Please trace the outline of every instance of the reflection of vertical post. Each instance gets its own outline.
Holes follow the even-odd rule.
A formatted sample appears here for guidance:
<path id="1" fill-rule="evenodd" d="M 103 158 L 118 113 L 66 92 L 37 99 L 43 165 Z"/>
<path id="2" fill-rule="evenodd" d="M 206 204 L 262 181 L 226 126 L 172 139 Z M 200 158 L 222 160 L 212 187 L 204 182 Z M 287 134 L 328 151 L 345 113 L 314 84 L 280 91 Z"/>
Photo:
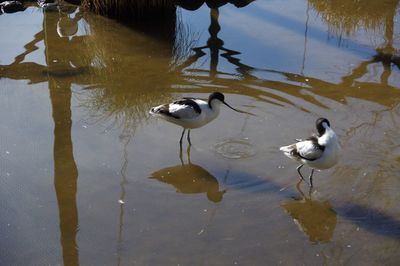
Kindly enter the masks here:
<path id="1" fill-rule="evenodd" d="M 52 114 L 54 122 L 54 145 L 53 149 L 54 165 L 54 183 L 59 211 L 60 231 L 61 236 L 60 239 L 63 255 L 63 265 L 68 265 L 75 266 L 79 265 L 79 258 L 76 240 L 76 236 L 78 229 L 78 214 L 76 202 L 77 184 L 78 170 L 74 159 L 71 132 L 72 123 L 70 106 L 72 93 L 70 87 L 71 85 L 69 81 L 64 81 L 61 79 L 56 79 L 49 76 L 48 80 L 50 97 L 52 108 Z M 67 60 L 63 60 L 59 57 L 63 54 L 59 49 L 68 45 L 67 38 L 59 38 L 56 31 L 57 19 L 57 13 L 53 12 L 45 12 L 43 25 L 45 33 L 44 37 L 46 60 L 49 73 L 61 73 L 62 70 L 67 71 L 70 67 Z"/>
<path id="2" fill-rule="evenodd" d="M 389 50 L 385 52 L 389 52 L 392 53 L 393 51 L 393 39 L 394 23 L 395 13 L 395 9 L 391 9 L 388 13 L 386 17 L 385 26 L 385 33 L 386 49 L 388 49 Z"/>
<path id="3" fill-rule="evenodd" d="M 57 89 L 58 84 L 55 80 L 49 79 L 49 85 L 50 97 L 52 105 L 54 125 L 54 184 L 58 203 L 61 237 L 61 242 L 63 254 L 63 259 L 64 265 L 79 265 L 78 258 L 78 252 L 76 242 L 76 236 L 78 228 L 78 215 L 76 203 L 77 183 L 78 172 L 73 155 L 73 149 L 71 135 L 71 127 L 72 123 L 70 106 L 71 96 L 71 89 L 65 87 Z"/>
<path id="4" fill-rule="evenodd" d="M 218 22 L 219 14 L 219 10 L 216 8 L 211 8 L 210 10 L 211 22 L 209 29 L 210 37 L 207 42 L 207 44 L 210 50 L 210 55 L 211 59 L 210 66 L 210 73 L 213 78 L 216 75 L 220 48 L 223 46 L 224 42 L 220 39 L 218 38 L 218 34 L 221 28 Z"/>
<path id="5" fill-rule="evenodd" d="M 307 36 L 308 30 L 309 14 L 309 10 L 310 6 L 309 2 L 307 2 L 306 17 L 305 29 L 304 36 L 304 47 L 303 56 L 302 65 L 300 73 L 303 77 L 304 75 L 304 71 L 306 58 L 307 46 Z"/>

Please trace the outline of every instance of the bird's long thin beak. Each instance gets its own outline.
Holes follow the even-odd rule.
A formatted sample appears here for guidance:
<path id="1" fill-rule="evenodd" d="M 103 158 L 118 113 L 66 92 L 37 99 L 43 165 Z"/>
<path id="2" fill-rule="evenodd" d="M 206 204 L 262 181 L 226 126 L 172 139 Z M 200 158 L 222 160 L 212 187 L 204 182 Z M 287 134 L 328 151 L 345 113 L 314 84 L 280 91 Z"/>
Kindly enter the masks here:
<path id="1" fill-rule="evenodd" d="M 237 112 L 247 114 L 254 116 L 255 116 L 255 115 L 249 112 L 244 111 L 240 110 L 234 108 L 224 101 L 223 104 L 224 104 L 231 109 Z"/>

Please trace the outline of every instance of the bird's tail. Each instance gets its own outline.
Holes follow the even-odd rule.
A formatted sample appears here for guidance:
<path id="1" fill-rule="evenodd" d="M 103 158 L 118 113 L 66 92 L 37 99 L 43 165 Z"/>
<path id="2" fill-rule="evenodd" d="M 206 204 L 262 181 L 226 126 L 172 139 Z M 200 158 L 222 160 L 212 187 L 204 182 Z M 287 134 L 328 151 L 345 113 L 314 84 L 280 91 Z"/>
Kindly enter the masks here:
<path id="1" fill-rule="evenodd" d="M 156 116 L 160 114 L 162 110 L 162 108 L 161 108 L 162 106 L 155 106 L 157 107 L 152 107 L 149 112 L 149 114 L 154 115 L 152 116 Z"/>
<path id="2" fill-rule="evenodd" d="M 296 144 L 290 144 L 292 145 L 284 146 L 283 146 L 279 148 L 284 154 L 285 155 L 290 158 L 293 158 L 294 151 L 296 150 Z"/>
<path id="3" fill-rule="evenodd" d="M 155 107 L 152 107 L 149 112 L 150 115 L 155 115 L 156 113 Z"/>

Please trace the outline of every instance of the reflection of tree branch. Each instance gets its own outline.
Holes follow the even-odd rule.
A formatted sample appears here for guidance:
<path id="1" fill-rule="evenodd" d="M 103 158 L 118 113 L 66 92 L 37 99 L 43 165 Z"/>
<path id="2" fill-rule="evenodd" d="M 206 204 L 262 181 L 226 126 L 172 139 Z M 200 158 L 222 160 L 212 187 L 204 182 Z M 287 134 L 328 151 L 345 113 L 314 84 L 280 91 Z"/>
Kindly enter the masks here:
<path id="1" fill-rule="evenodd" d="M 18 64 L 22 62 L 25 58 L 25 56 L 29 54 L 38 49 L 39 48 L 35 45 L 39 42 L 42 41 L 44 37 L 43 30 L 34 35 L 34 39 L 30 42 L 23 46 L 25 47 L 26 51 L 19 55 L 15 57 L 15 59 L 13 63 L 11 64 Z"/>
<path id="2" fill-rule="evenodd" d="M 44 82 L 48 80 L 46 75 L 45 75 L 47 71 L 47 67 L 35 63 L 29 62 L 22 63 L 7 65 L 0 65 L 0 78 L 7 78 L 15 80 L 29 80 L 31 84 L 34 84 Z"/>
<path id="3" fill-rule="evenodd" d="M 198 59 L 205 55 L 207 53 L 205 53 L 201 50 L 207 47 L 205 46 L 201 47 L 199 47 L 191 49 L 195 52 L 195 54 L 186 59 L 183 63 L 179 64 L 175 69 L 176 72 L 181 72 L 186 68 L 198 61 Z"/>
<path id="4" fill-rule="evenodd" d="M 380 112 L 371 112 L 373 113 L 373 117 L 371 122 L 362 122 L 361 124 L 351 127 L 347 130 L 345 134 L 349 139 L 353 136 L 362 128 L 366 127 L 374 127 L 377 123 L 379 120 L 379 115 L 383 112 L 387 111 L 389 109 L 385 109 Z M 365 135 L 367 132 L 368 128 L 367 129 L 364 133 Z"/>
<path id="5" fill-rule="evenodd" d="M 258 78 L 254 75 L 251 73 L 256 70 L 255 68 L 248 65 L 244 64 L 239 61 L 241 60 L 232 56 L 240 54 L 240 52 L 232 50 L 227 49 L 223 47 L 220 49 L 227 52 L 223 54 L 220 55 L 223 57 L 227 59 L 227 61 L 236 66 L 237 66 L 237 70 L 242 76 L 242 78 L 247 79 L 252 79 L 257 80 Z"/>
<path id="6" fill-rule="evenodd" d="M 351 74 L 346 76 L 342 77 L 342 82 L 341 84 L 345 86 L 351 86 L 353 85 L 355 80 L 360 78 L 365 75 L 368 71 L 368 65 L 372 63 L 374 61 L 368 60 L 370 61 L 365 61 L 360 63 L 357 67 L 352 70 Z"/>
<path id="7" fill-rule="evenodd" d="M 190 26 L 182 20 L 181 14 L 178 9 L 177 14 L 176 27 L 174 39 L 173 56 L 171 60 L 171 65 L 174 71 L 175 66 L 180 66 L 181 63 L 191 56 L 193 48 L 196 44 L 199 38 L 199 35 L 191 32 Z"/>

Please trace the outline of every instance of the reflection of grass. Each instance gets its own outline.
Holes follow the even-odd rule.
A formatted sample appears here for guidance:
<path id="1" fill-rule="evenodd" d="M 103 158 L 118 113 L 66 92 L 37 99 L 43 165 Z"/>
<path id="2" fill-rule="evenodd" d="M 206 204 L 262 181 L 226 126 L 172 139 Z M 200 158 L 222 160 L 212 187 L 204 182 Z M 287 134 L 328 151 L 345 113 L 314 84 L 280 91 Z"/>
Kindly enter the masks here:
<path id="1" fill-rule="evenodd" d="M 168 70 L 171 56 L 171 47 L 154 41 L 150 38 L 132 31 L 128 28 L 120 26 L 116 28 L 115 23 L 103 17 L 86 17 L 88 24 L 88 35 L 85 40 L 82 53 L 87 60 L 86 64 L 91 66 L 90 71 L 91 82 L 92 86 L 86 88 L 78 99 L 81 105 L 89 110 L 90 118 L 96 121 L 111 122 L 111 126 L 115 126 L 127 128 L 133 128 L 146 119 L 149 109 L 155 104 L 162 103 L 170 99 L 167 90 L 170 86 L 171 76 Z"/>
<path id="2" fill-rule="evenodd" d="M 109 127 L 121 127 L 125 129 L 133 129 L 142 123 L 147 116 L 149 110 L 153 104 L 155 98 L 159 99 L 163 102 L 167 100 L 167 95 L 159 92 L 148 93 L 144 94 L 136 90 L 127 90 L 123 88 L 116 88 L 99 87 L 95 88 L 88 90 L 82 103 L 82 105 L 89 110 L 90 119 L 95 119 L 95 122 L 105 122 L 110 123 Z"/>
<path id="3" fill-rule="evenodd" d="M 149 109 L 156 104 L 160 104 L 170 101 L 171 84 L 180 84 L 180 72 L 173 68 L 190 56 L 193 47 L 195 43 L 195 35 L 179 20 L 174 27 L 171 38 L 161 40 L 148 35 L 138 32 L 131 28 L 120 25 L 108 19 L 98 16 L 87 16 L 87 35 L 83 46 L 85 50 L 80 53 L 86 62 L 85 64 L 90 66 L 90 75 L 92 79 L 89 83 L 93 85 L 85 89 L 83 95 L 78 98 L 80 102 L 89 112 L 90 117 L 96 121 L 103 121 L 119 127 L 132 128 L 146 119 Z"/>
<path id="4" fill-rule="evenodd" d="M 180 12 L 178 11 L 177 19 L 176 23 L 175 32 L 175 37 L 173 51 L 173 56 L 171 60 L 171 67 L 178 66 L 184 63 L 193 53 L 193 49 L 196 45 L 199 38 L 199 34 L 191 31 L 191 28 L 182 21 L 182 17 Z"/>
<path id="5" fill-rule="evenodd" d="M 170 10 L 171 8 L 175 8 L 174 2 L 169 0 L 83 0 L 82 5 L 92 10 L 97 13 L 110 16 L 119 18 L 124 17 L 129 17 L 132 19 L 139 18 L 146 14 L 151 13 L 162 15 L 164 10 Z M 154 16 L 153 19 L 157 19 Z"/>
<path id="6" fill-rule="evenodd" d="M 318 0 L 309 0 L 309 2 L 313 8 L 317 11 L 330 27 L 331 31 L 348 35 L 352 34 L 360 28 L 365 28 L 368 30 L 380 30 L 385 26 L 386 18 L 392 18 L 392 19 L 399 1 L 395 0 L 375 1 L 377 0 L 328 0 L 324 1 Z"/>

